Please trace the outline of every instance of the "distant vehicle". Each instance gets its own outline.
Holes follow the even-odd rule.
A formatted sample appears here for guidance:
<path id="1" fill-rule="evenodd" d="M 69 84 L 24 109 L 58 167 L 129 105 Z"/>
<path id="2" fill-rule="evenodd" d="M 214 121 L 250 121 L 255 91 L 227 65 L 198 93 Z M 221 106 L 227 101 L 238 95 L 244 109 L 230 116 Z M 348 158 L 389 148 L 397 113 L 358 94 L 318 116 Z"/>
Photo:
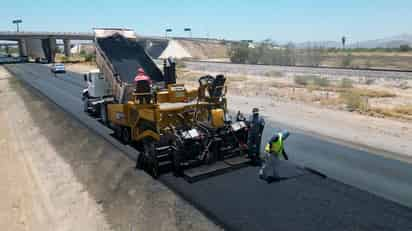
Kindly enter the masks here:
<path id="1" fill-rule="evenodd" d="M 65 73 L 66 71 L 65 72 L 65 68 L 64 64 L 61 63 L 57 63 L 52 65 L 51 72 L 56 73 Z"/>
<path id="2" fill-rule="evenodd" d="M 48 60 L 44 58 L 37 57 L 36 59 L 35 57 L 35 63 L 44 63 L 42 64 L 48 63 Z"/>
<path id="3" fill-rule="evenodd" d="M 29 58 L 26 56 L 21 56 L 20 58 L 19 56 L 19 61 L 22 62 L 29 62 Z"/>

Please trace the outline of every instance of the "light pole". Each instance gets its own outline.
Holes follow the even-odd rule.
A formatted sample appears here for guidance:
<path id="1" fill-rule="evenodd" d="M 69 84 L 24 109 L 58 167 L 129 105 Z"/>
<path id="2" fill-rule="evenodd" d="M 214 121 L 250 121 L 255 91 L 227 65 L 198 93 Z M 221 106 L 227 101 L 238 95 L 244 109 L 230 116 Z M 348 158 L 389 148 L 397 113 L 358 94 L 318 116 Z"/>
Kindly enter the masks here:
<path id="1" fill-rule="evenodd" d="M 15 19 L 17 20 L 13 20 L 12 23 L 15 24 L 16 24 L 17 29 L 16 27 L 17 32 L 19 32 L 19 28 L 20 30 L 19 25 L 21 22 L 22 24 L 22 20 L 20 19 Z"/>
<path id="2" fill-rule="evenodd" d="M 169 28 L 165 30 L 165 37 L 167 38 L 168 33 L 172 32 L 172 29 Z"/>
<path id="3" fill-rule="evenodd" d="M 185 33 L 186 32 L 190 32 L 189 33 L 190 38 L 192 38 L 192 32 L 191 28 L 184 28 Z"/>

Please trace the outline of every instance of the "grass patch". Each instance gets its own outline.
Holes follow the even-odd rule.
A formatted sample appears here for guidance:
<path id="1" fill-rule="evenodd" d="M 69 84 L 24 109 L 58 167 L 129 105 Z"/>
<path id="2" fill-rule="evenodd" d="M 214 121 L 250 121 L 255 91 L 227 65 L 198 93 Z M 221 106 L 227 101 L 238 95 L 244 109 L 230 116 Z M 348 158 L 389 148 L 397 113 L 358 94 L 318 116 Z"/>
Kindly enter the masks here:
<path id="1" fill-rule="evenodd" d="M 353 80 L 347 78 L 343 78 L 340 82 L 338 86 L 342 88 L 353 88 Z"/>
<path id="2" fill-rule="evenodd" d="M 283 77 L 284 75 L 284 73 L 280 71 L 271 70 L 273 71 L 269 71 L 265 73 L 264 72 L 264 76 L 271 77 Z"/>
<path id="3" fill-rule="evenodd" d="M 316 86 L 325 87 L 329 86 L 330 84 L 330 80 L 325 77 L 321 77 L 316 76 L 312 77 L 312 84 Z"/>

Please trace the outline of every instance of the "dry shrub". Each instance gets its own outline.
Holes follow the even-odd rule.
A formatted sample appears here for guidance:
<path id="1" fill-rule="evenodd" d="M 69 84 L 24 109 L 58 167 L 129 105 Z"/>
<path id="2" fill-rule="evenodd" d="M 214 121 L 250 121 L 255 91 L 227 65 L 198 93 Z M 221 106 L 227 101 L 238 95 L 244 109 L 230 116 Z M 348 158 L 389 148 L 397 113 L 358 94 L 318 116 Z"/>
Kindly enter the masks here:
<path id="1" fill-rule="evenodd" d="M 306 86 L 310 84 L 313 86 L 322 87 L 326 87 L 330 86 L 330 80 L 324 77 L 321 77 L 313 75 L 298 75 L 294 77 L 294 82 L 299 85 Z"/>
<path id="2" fill-rule="evenodd" d="M 367 78 L 369 79 L 366 79 L 365 84 L 367 85 L 371 85 L 375 83 L 375 79 L 371 78 Z"/>
<path id="3" fill-rule="evenodd" d="M 410 87 L 407 81 L 402 81 L 397 87 L 403 90 L 409 89 Z"/>
<path id="4" fill-rule="evenodd" d="M 186 65 L 184 61 L 179 59 L 175 60 L 176 64 L 176 68 L 179 69 L 187 68 L 186 67 Z"/>
<path id="5" fill-rule="evenodd" d="M 298 75 L 300 76 L 295 76 L 294 79 L 294 81 L 296 84 L 305 86 L 309 84 L 309 82 L 310 78 L 307 76 L 302 76 Z"/>
<path id="6" fill-rule="evenodd" d="M 363 89 L 357 88 L 350 91 L 353 93 L 358 94 L 361 96 L 369 97 L 374 98 L 384 98 L 395 97 L 396 95 L 396 94 L 383 90 L 379 90 Z"/>
<path id="7" fill-rule="evenodd" d="M 412 120 L 412 105 L 401 105 L 403 106 L 398 106 L 391 108 L 374 108 L 371 110 L 375 113 L 381 114 L 382 115 L 396 118 L 400 118 L 405 119 Z"/>
<path id="8" fill-rule="evenodd" d="M 248 80 L 248 77 L 247 76 L 237 75 L 229 75 L 231 76 L 227 76 L 227 80 L 235 82 L 236 81 L 244 81 Z"/>
<path id="9" fill-rule="evenodd" d="M 200 76 L 202 76 L 202 73 L 193 72 L 189 71 L 181 70 L 177 70 L 176 74 L 177 76 L 177 81 L 197 81 Z"/>
<path id="10" fill-rule="evenodd" d="M 344 56 L 342 60 L 342 66 L 344 67 L 348 67 L 352 66 L 353 58 L 352 54 L 347 54 L 349 55 Z"/>
<path id="11" fill-rule="evenodd" d="M 344 88 L 353 88 L 353 80 L 347 78 L 343 78 L 340 82 L 339 87 Z"/>
<path id="12" fill-rule="evenodd" d="M 346 106 L 347 110 L 352 111 L 358 111 L 363 112 L 368 110 L 368 103 L 367 101 L 362 95 L 355 91 L 346 91 L 348 92 L 343 92 L 340 94 L 340 98 L 344 103 Z"/>
<path id="13" fill-rule="evenodd" d="M 343 101 L 342 103 L 342 98 L 338 97 L 333 97 L 335 98 L 323 98 L 320 100 L 320 104 L 324 106 L 336 106 L 334 107 L 341 105 L 342 105 Z"/>
<path id="14" fill-rule="evenodd" d="M 394 111 L 395 112 L 401 114 L 412 116 L 412 105 L 406 105 L 402 106 L 398 106 L 393 109 Z"/>

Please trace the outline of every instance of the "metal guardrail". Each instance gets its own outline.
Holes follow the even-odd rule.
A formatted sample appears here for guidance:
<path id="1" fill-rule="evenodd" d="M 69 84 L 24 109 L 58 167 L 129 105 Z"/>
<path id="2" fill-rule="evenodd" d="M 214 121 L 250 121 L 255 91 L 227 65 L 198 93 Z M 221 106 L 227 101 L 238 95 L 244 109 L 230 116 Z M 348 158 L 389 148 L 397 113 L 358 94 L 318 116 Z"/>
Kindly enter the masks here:
<path id="1" fill-rule="evenodd" d="M 58 35 L 56 36 L 62 35 L 66 35 L 71 36 L 69 35 L 84 36 L 93 36 L 93 33 L 89 32 L 56 32 L 38 31 L 22 31 L 18 32 L 14 31 L 0 31 L 0 35 L 10 35 L 15 36 L 34 35 Z"/>
<path id="2" fill-rule="evenodd" d="M 23 37 L 58 37 L 56 38 L 63 37 L 71 37 L 80 38 L 84 37 L 84 39 L 91 40 L 93 39 L 94 35 L 92 32 L 59 32 L 37 31 L 22 31 L 18 32 L 14 31 L 0 31 L 0 40 L 2 37 L 9 38 L 17 39 Z M 226 40 L 211 38 L 189 37 L 176 37 L 178 36 L 173 37 L 151 36 L 146 36 L 138 35 L 138 38 L 146 39 L 163 40 L 171 40 L 169 39 L 184 40 L 195 41 L 215 43 L 228 42 L 239 42 L 237 41 L 230 40 Z"/>

